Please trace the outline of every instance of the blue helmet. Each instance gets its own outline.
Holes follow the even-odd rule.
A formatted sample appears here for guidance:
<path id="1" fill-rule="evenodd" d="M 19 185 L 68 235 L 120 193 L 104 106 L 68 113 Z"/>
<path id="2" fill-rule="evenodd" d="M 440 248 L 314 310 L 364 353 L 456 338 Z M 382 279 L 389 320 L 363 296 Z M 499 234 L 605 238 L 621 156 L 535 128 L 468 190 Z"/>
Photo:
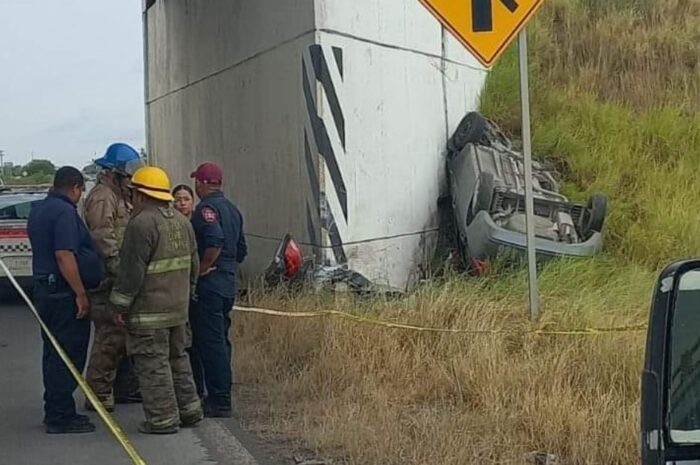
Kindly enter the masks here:
<path id="1" fill-rule="evenodd" d="M 131 167 L 141 161 L 138 153 L 135 149 L 128 145 L 123 143 L 115 143 L 109 146 L 104 156 L 94 161 L 96 165 L 104 169 L 114 170 L 125 175 L 134 173 L 129 173 Z"/>

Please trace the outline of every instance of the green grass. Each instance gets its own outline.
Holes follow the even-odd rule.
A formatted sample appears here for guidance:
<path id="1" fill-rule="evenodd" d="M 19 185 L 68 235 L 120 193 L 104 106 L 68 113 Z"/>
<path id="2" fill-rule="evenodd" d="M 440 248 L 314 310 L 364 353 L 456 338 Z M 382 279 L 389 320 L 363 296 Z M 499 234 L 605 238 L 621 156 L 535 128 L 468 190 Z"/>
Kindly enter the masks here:
<path id="1" fill-rule="evenodd" d="M 616 86 L 616 75 L 606 75 L 610 68 L 602 58 L 600 68 L 591 68 L 585 73 L 570 63 L 569 70 L 553 71 L 550 62 L 551 43 L 552 29 L 548 23 L 555 16 L 567 16 L 559 10 L 568 4 L 568 15 L 577 10 L 575 3 L 555 0 L 532 29 L 531 65 L 532 141 L 536 156 L 555 161 L 565 178 L 564 192 L 575 200 L 585 200 L 592 192 L 603 192 L 610 197 L 606 236 L 606 252 L 622 263 L 635 263 L 654 269 L 671 260 L 700 254 L 700 142 L 699 93 L 681 93 L 672 99 L 658 101 L 639 109 L 634 81 L 679 83 L 675 63 L 664 70 L 654 69 L 660 74 L 646 81 L 637 76 L 642 70 L 619 72 L 629 78 L 629 91 L 618 90 L 612 98 L 603 97 L 587 87 L 589 80 L 609 89 Z M 519 135 L 520 121 L 517 61 L 515 50 L 511 49 L 493 69 L 482 96 L 481 110 L 512 134 Z M 697 88 L 700 74 L 688 76 L 688 69 L 683 79 L 686 88 Z M 646 91 L 651 95 L 665 95 L 666 86 L 651 86 Z M 571 17 L 569 27 L 578 32 L 577 22 L 587 21 L 587 16 Z M 631 2 L 613 2 L 628 15 L 639 18 L 642 13 L 630 13 L 626 5 Z M 605 9 L 603 14 L 615 24 L 619 17 Z M 577 60 L 582 63 L 591 64 L 584 53 Z M 576 46 L 563 43 L 562 54 Z M 607 21 L 599 19 L 598 27 L 604 30 Z M 564 83 L 558 77 L 563 73 L 569 76 Z M 648 35 L 638 32 L 640 41 Z M 649 28 L 659 36 L 658 28 Z M 700 57 L 700 46 L 696 45 L 696 52 Z M 683 55 L 675 57 L 684 62 Z M 700 27 L 700 19 L 693 23 Z M 588 35 L 602 34 L 589 31 Z M 587 41 L 585 35 L 578 40 Z M 667 0 L 660 4 L 673 3 Z"/>

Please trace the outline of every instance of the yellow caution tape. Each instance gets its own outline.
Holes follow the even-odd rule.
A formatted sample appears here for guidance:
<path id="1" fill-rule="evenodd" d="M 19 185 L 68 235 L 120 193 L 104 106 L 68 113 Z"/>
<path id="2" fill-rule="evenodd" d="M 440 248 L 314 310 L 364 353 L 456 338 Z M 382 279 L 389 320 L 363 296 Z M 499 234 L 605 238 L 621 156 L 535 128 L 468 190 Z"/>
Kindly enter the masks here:
<path id="1" fill-rule="evenodd" d="M 463 334 L 482 335 L 511 334 L 563 335 L 599 335 L 609 333 L 636 332 L 646 330 L 647 325 L 643 324 L 615 327 L 570 329 L 555 330 L 536 328 L 526 330 L 504 329 L 488 329 L 480 330 L 470 329 L 426 327 L 408 324 L 391 322 L 335 310 L 314 311 L 306 312 L 288 312 L 254 307 L 234 306 L 233 310 L 241 312 L 289 318 L 303 318 L 336 317 L 353 321 L 382 327 L 423 332 Z"/>
<path id="2" fill-rule="evenodd" d="M 131 444 L 128 438 L 121 428 L 107 411 L 70 359 L 44 322 L 32 302 L 28 297 L 6 265 L 4 261 L 0 257 L 0 266 L 15 288 L 19 293 L 27 304 L 39 323 L 42 329 L 78 384 L 109 430 L 114 436 L 123 448 L 131 460 L 134 465 L 146 465 L 146 463 Z"/>

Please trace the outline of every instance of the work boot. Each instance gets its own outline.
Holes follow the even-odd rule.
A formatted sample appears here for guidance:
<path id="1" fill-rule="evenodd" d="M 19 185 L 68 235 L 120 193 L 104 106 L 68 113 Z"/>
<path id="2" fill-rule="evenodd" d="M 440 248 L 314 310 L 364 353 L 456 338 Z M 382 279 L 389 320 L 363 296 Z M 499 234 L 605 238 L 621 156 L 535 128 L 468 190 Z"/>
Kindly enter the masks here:
<path id="1" fill-rule="evenodd" d="M 139 426 L 139 431 L 144 434 L 150 434 L 163 435 L 174 434 L 179 431 L 179 426 L 176 424 L 172 426 L 163 428 L 156 428 L 150 423 L 144 420 Z"/>
<path id="2" fill-rule="evenodd" d="M 184 428 L 196 427 L 204 418 L 204 414 L 201 410 L 195 414 L 187 416 L 181 416 L 180 422 L 180 426 Z"/>
<path id="3" fill-rule="evenodd" d="M 75 421 L 79 422 L 88 423 L 90 422 L 90 418 L 86 415 L 84 415 L 76 414 L 74 418 Z M 46 417 L 44 417 L 43 422 L 44 426 L 48 424 Z"/>
<path id="4" fill-rule="evenodd" d="M 210 418 L 232 418 L 232 408 L 230 407 L 219 406 L 209 405 L 205 404 L 204 409 L 204 416 Z"/>
<path id="5" fill-rule="evenodd" d="M 46 434 L 80 434 L 93 432 L 97 429 L 94 424 L 88 421 L 84 421 L 76 417 L 72 420 L 63 424 L 46 424 Z"/>

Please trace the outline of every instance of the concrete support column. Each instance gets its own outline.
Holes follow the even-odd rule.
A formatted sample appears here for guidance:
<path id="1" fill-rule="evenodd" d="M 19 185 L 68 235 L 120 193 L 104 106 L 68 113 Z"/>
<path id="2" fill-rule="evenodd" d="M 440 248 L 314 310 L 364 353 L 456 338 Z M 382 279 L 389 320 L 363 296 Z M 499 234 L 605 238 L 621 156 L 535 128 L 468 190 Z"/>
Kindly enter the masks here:
<path id="1" fill-rule="evenodd" d="M 171 173 L 174 182 L 186 181 L 186 176 L 198 162 L 210 160 L 223 164 L 227 177 L 227 191 L 244 212 L 252 255 L 243 271 L 248 279 L 262 272 L 285 233 L 291 232 L 320 263 L 346 265 L 380 284 L 402 289 L 412 284 L 432 254 L 437 237 L 437 198 L 446 191 L 444 157 L 446 140 L 466 112 L 475 109 L 486 72 L 441 27 L 417 0 L 357 0 L 350 2 L 335 0 L 158 0 L 147 10 L 147 113 L 151 154 Z"/>

